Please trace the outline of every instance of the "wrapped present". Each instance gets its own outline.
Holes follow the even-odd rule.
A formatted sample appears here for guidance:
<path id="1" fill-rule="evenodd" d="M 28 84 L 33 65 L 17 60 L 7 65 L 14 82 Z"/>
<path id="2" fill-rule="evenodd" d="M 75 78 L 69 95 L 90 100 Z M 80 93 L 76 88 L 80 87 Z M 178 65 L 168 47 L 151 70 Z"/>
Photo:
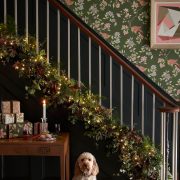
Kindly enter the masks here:
<path id="1" fill-rule="evenodd" d="M 48 132 L 48 123 L 43 123 L 38 122 L 34 123 L 34 135 L 43 133 L 44 132 Z"/>
<path id="2" fill-rule="evenodd" d="M 33 126 L 31 122 L 27 121 L 23 123 L 19 123 L 9 124 L 9 128 L 8 135 L 9 138 L 22 137 L 24 135 L 32 135 L 33 130 Z"/>
<path id="3" fill-rule="evenodd" d="M 8 114 L 6 113 L 11 113 L 11 105 L 10 101 L 2 101 L 1 104 L 1 109 L 2 113 Z"/>
<path id="4" fill-rule="evenodd" d="M 24 121 L 24 113 L 16 113 L 15 116 L 15 122 L 18 123 L 23 123 Z"/>
<path id="5" fill-rule="evenodd" d="M 24 135 L 32 135 L 33 133 L 33 124 L 31 122 L 27 121 L 24 123 L 23 129 Z"/>
<path id="6" fill-rule="evenodd" d="M 40 134 L 39 133 L 39 122 L 35 122 L 37 123 L 34 123 L 34 135 Z"/>
<path id="7" fill-rule="evenodd" d="M 19 114 L 20 112 L 20 101 L 11 101 L 11 113 L 15 113 Z"/>
<path id="8" fill-rule="evenodd" d="M 13 124 L 9 124 L 9 128 L 8 135 L 9 138 L 22 137 L 23 136 L 24 128 L 24 123 L 15 123 Z"/>
<path id="9" fill-rule="evenodd" d="M 1 107 L 2 113 L 6 114 L 11 113 L 20 113 L 20 101 L 2 101 L 1 103 Z"/>
<path id="10" fill-rule="evenodd" d="M 7 137 L 7 126 L 9 125 L 1 124 L 0 125 L 0 139 L 8 138 Z"/>
<path id="11" fill-rule="evenodd" d="M 2 123 L 5 124 L 9 124 L 14 123 L 15 117 L 14 119 L 14 114 L 8 113 L 10 114 L 2 114 Z"/>

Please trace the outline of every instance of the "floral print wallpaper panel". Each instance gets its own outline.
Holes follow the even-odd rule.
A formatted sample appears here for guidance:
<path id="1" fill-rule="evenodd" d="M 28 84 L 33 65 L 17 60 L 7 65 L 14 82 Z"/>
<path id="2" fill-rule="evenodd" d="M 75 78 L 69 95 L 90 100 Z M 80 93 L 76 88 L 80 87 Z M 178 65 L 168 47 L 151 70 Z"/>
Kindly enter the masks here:
<path id="1" fill-rule="evenodd" d="M 65 4 L 75 13 L 87 24 L 93 29 L 115 48 L 130 61 L 135 64 L 138 68 L 150 78 L 159 86 L 167 92 L 173 98 L 178 101 L 180 100 L 180 49 L 172 50 L 174 49 L 150 49 L 150 0 L 60 0 Z"/>

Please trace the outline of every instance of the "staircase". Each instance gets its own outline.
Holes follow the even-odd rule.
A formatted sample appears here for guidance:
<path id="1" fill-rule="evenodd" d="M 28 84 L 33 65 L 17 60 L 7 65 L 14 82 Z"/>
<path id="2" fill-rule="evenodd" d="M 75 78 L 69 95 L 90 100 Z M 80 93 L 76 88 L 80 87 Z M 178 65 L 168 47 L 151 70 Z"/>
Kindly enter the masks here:
<path id="1" fill-rule="evenodd" d="M 10 15 L 15 21 L 17 34 L 25 34 L 28 38 L 28 34 L 36 36 L 36 48 L 37 54 L 40 50 L 39 45 L 46 50 L 47 58 L 50 63 L 56 65 L 59 73 L 63 68 L 69 77 L 77 80 L 79 85 L 82 83 L 88 87 L 90 92 L 97 94 L 103 98 L 98 103 L 113 110 L 113 116 L 116 117 L 121 125 L 126 125 L 133 129 L 139 130 L 145 135 L 149 136 L 157 146 L 161 145 L 161 151 L 164 157 L 161 173 L 161 180 L 166 180 L 168 169 L 174 180 L 178 180 L 179 171 L 178 156 L 179 152 L 178 141 L 179 133 L 178 128 L 179 124 L 178 119 L 179 110 L 178 103 L 155 84 L 137 68 L 85 24 L 74 14 L 62 4 L 55 0 L 0 0 L 0 22 L 7 23 L 7 15 Z M 3 74 L 0 75 L 4 78 Z"/>

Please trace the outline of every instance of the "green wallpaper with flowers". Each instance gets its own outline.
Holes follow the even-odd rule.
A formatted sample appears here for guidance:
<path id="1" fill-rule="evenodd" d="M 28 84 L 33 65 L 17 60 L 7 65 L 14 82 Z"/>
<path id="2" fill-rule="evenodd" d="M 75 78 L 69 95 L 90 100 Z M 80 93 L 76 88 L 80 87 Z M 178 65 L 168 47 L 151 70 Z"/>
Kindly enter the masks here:
<path id="1" fill-rule="evenodd" d="M 149 77 L 158 85 L 163 89 L 171 96 L 176 100 L 180 100 L 180 49 L 172 50 L 168 49 L 161 49 L 159 50 L 150 48 L 150 0 L 59 0 L 64 3 L 86 23 L 98 33 L 116 49 L 139 68 L 143 72 Z"/>

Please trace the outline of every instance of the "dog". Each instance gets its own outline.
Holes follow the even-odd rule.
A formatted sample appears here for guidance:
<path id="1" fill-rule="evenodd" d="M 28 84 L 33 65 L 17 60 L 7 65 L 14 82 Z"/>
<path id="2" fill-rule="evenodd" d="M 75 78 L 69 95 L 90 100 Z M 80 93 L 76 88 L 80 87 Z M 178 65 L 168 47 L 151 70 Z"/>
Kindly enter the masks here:
<path id="1" fill-rule="evenodd" d="M 74 172 L 74 176 L 72 180 L 96 180 L 96 176 L 99 172 L 99 168 L 95 158 L 91 153 L 87 152 L 83 152 L 83 153 L 79 155 L 78 159 L 76 160 Z"/>

